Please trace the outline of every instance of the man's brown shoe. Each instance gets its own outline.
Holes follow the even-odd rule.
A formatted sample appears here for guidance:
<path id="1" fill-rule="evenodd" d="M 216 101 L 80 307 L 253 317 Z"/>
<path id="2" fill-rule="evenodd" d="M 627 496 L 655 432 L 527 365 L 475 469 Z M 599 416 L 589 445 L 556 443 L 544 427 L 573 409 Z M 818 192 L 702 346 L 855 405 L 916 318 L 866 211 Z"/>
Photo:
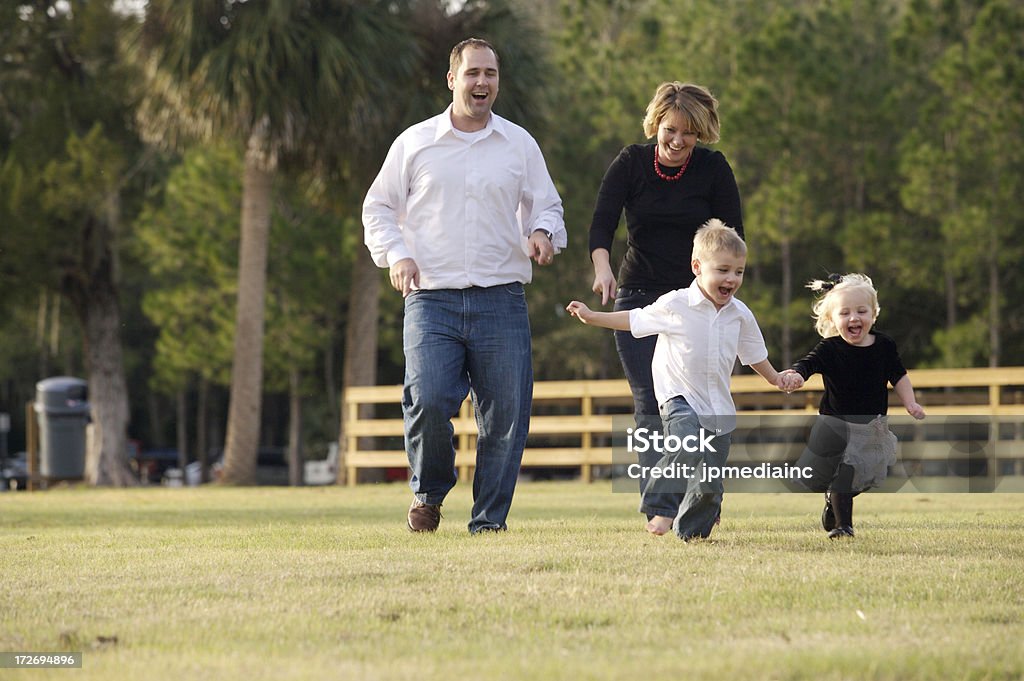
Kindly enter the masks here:
<path id="1" fill-rule="evenodd" d="M 438 527 L 442 516 L 440 511 L 441 505 L 428 505 L 415 498 L 409 509 L 408 513 L 407 522 L 409 530 L 413 532 L 434 532 Z"/>

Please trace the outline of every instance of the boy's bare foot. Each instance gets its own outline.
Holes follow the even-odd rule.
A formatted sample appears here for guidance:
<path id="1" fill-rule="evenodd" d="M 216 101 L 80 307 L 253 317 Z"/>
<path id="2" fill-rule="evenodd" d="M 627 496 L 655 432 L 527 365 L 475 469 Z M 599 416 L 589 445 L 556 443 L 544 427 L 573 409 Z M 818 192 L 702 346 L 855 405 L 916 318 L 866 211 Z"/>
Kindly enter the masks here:
<path id="1" fill-rule="evenodd" d="M 674 518 L 662 516 L 655 516 L 647 523 L 646 527 L 647 531 L 652 534 L 657 536 L 661 536 L 665 534 L 671 529 Z"/>

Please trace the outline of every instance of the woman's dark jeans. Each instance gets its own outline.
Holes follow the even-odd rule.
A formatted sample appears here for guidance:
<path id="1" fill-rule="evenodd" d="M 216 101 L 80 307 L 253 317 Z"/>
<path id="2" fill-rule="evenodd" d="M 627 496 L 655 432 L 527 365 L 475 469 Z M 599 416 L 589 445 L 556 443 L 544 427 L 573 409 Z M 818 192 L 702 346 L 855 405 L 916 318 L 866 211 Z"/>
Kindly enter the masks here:
<path id="1" fill-rule="evenodd" d="M 654 391 L 651 365 L 658 336 L 653 336 L 637 339 L 628 331 L 615 331 L 615 341 L 619 357 L 634 400 L 634 417 L 637 429 L 646 428 L 651 432 L 661 432 L 663 425 Z M 656 291 L 620 287 L 617 292 L 614 308 L 615 312 L 648 306 L 668 291 Z M 660 458 L 660 455 L 651 448 L 645 454 L 638 453 L 638 461 L 643 468 L 648 469 L 655 466 Z M 646 477 L 641 477 L 639 481 L 641 495 L 649 482 Z"/>

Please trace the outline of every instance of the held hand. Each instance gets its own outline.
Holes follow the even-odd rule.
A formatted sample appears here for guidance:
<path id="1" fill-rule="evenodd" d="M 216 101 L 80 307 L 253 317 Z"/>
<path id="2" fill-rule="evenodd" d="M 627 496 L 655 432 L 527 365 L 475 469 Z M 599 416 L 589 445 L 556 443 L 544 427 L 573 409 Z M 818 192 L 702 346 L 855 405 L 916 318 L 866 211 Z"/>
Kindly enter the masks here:
<path id="1" fill-rule="evenodd" d="M 583 323 L 587 324 L 587 319 L 591 311 L 587 305 L 581 302 L 574 300 L 567 305 L 566 309 L 569 314 L 577 318 Z"/>
<path id="2" fill-rule="evenodd" d="M 802 387 L 804 383 L 803 377 L 798 373 L 791 369 L 787 369 L 779 374 L 778 384 L 779 388 L 787 393 L 790 393 Z"/>
<path id="3" fill-rule="evenodd" d="M 415 262 L 412 258 L 403 258 L 390 267 L 389 273 L 391 285 L 405 297 L 416 287 L 419 285 L 419 269 Z"/>
<path id="4" fill-rule="evenodd" d="M 907 412 L 917 420 L 923 420 L 926 416 L 925 412 L 923 408 L 918 402 L 912 402 L 906 406 Z"/>
<path id="5" fill-rule="evenodd" d="M 616 280 L 610 268 L 606 266 L 602 268 L 598 268 L 595 264 L 595 276 L 592 288 L 593 292 L 600 295 L 602 305 L 606 305 L 610 299 L 614 300 L 616 288 Z"/>
<path id="6" fill-rule="evenodd" d="M 550 240 L 544 232 L 540 230 L 536 230 L 530 236 L 528 242 L 528 249 L 529 257 L 537 262 L 537 264 L 542 266 L 549 265 L 553 262 L 554 252 L 554 247 Z"/>

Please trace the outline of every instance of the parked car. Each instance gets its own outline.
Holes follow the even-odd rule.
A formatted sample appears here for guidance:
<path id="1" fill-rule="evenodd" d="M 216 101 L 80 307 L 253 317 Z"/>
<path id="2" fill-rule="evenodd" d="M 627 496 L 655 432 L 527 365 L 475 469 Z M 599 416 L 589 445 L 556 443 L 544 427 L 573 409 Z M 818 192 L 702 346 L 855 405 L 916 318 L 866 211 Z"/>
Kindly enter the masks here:
<path id="1" fill-rule="evenodd" d="M 135 453 L 132 457 L 133 467 L 138 475 L 140 480 L 144 484 L 160 484 L 169 468 L 178 467 L 178 450 L 174 448 L 158 448 L 143 450 L 135 447 Z"/>
<path id="2" fill-rule="evenodd" d="M 5 459 L 0 470 L 0 492 L 11 490 L 22 490 L 27 489 L 28 476 L 27 453 L 23 451 Z"/>
<path id="3" fill-rule="evenodd" d="M 256 484 L 263 486 L 285 486 L 289 484 L 289 475 L 285 447 L 260 447 L 257 454 L 256 475 Z M 222 468 L 223 449 L 218 448 L 210 451 L 209 458 L 211 469 L 218 469 Z"/>

